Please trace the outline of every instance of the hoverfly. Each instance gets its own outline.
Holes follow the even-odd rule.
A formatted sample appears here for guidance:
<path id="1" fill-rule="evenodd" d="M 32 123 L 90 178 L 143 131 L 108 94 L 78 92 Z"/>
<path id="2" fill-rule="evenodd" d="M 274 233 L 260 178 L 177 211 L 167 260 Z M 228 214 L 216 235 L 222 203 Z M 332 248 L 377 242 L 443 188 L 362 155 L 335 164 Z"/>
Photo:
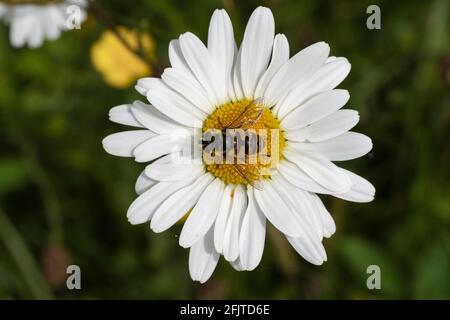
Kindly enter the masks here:
<path id="1" fill-rule="evenodd" d="M 262 103 L 263 98 L 258 98 L 251 101 L 243 110 L 240 114 L 226 124 L 222 124 L 219 119 L 221 133 L 222 149 L 223 150 L 222 159 L 227 158 L 228 153 L 232 153 L 233 158 L 231 163 L 226 163 L 233 166 L 234 170 L 249 184 L 258 189 L 262 189 L 262 185 L 260 180 L 255 180 L 246 173 L 245 165 L 249 163 L 249 157 L 257 155 L 263 146 L 261 143 L 264 143 L 254 131 L 248 131 L 251 127 L 255 125 L 261 117 L 264 111 L 264 106 Z M 208 140 L 202 139 L 202 148 L 204 149 L 215 139 L 212 136 L 212 140 Z M 234 135 L 230 135 L 230 130 L 235 130 L 241 129 L 240 130 L 237 137 Z M 241 134 L 244 133 L 244 138 L 241 144 L 235 140 L 243 137 L 239 135 Z M 260 176 L 260 170 L 257 165 L 253 167 L 257 172 L 258 176 Z M 244 159 L 238 158 L 238 155 L 243 155 Z M 240 149 L 244 147 L 244 151 Z"/>

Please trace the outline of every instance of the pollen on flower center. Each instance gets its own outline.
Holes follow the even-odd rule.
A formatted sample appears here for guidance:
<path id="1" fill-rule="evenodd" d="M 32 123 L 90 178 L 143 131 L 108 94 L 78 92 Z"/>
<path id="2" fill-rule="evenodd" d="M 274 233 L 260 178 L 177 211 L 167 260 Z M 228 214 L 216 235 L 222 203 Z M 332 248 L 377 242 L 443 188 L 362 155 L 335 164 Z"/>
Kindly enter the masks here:
<path id="1" fill-rule="evenodd" d="M 251 149 L 246 143 L 242 147 L 247 158 L 254 156 L 255 161 L 248 161 L 238 164 L 236 157 L 233 163 L 225 162 L 225 152 L 222 160 L 211 163 L 204 160 L 206 170 L 223 181 L 228 184 L 250 184 L 262 178 L 267 178 L 270 173 L 270 170 L 276 167 L 280 159 L 282 150 L 285 143 L 284 133 L 280 128 L 280 122 L 273 114 L 270 109 L 255 100 L 243 99 L 243 100 L 226 103 L 216 108 L 214 112 L 205 119 L 202 130 L 204 134 L 210 130 L 220 131 L 223 136 L 223 142 L 228 138 L 224 137 L 230 128 L 245 133 L 254 132 L 257 137 L 258 142 L 252 153 Z M 235 143 L 232 151 L 238 153 L 236 144 Z"/>

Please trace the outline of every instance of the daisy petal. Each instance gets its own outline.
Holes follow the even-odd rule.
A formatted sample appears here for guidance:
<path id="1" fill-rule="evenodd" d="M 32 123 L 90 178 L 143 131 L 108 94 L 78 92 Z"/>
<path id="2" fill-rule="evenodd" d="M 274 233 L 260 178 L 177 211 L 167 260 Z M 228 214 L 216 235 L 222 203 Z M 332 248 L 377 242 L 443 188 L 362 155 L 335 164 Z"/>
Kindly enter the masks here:
<path id="1" fill-rule="evenodd" d="M 316 95 L 299 107 L 290 112 L 286 117 L 281 120 L 281 124 L 287 130 L 291 130 L 301 128 L 320 120 L 340 109 L 346 104 L 350 97 L 347 90 L 336 89 Z"/>
<path id="2" fill-rule="evenodd" d="M 254 11 L 249 19 L 244 35 L 240 50 L 241 51 L 240 62 L 240 75 L 242 87 L 245 97 L 251 98 L 254 95 L 255 89 L 260 78 L 266 69 L 270 59 L 275 32 L 274 18 L 269 8 L 259 7 Z"/>
<path id="3" fill-rule="evenodd" d="M 289 160 L 293 162 L 302 169 L 302 170 L 323 187 L 336 193 L 343 193 L 348 191 L 351 187 L 351 183 L 349 179 L 339 168 L 330 161 L 324 157 L 316 154 L 298 152 L 288 149 L 284 151 L 284 156 Z"/>
<path id="4" fill-rule="evenodd" d="M 223 252 L 224 258 L 228 261 L 233 261 L 237 259 L 239 255 L 239 236 L 241 227 L 242 219 L 246 209 L 247 203 L 247 196 L 244 187 L 241 185 L 237 185 L 234 191 L 233 202 L 230 211 L 229 216 L 225 230 L 224 236 L 223 247 Z"/>
<path id="5" fill-rule="evenodd" d="M 175 39 L 170 41 L 168 55 L 169 53 L 169 60 L 172 67 L 181 71 L 181 70 L 185 72 L 191 73 L 190 69 L 185 59 L 181 50 L 180 44 L 178 39 Z"/>
<path id="6" fill-rule="evenodd" d="M 214 242 L 216 250 L 220 253 L 222 253 L 223 244 L 225 231 L 232 204 L 233 196 L 234 192 L 233 189 L 233 185 L 227 184 L 223 192 L 222 197 L 220 204 L 217 218 L 215 222 L 214 231 Z"/>
<path id="7" fill-rule="evenodd" d="M 58 8 L 52 7 L 48 7 L 48 19 L 44 21 L 44 28 L 45 38 L 50 39 L 48 40 L 53 40 L 57 39 L 60 35 L 61 31 L 60 30 L 60 26 L 57 24 L 61 23 L 61 16 L 59 12 Z"/>
<path id="8" fill-rule="evenodd" d="M 227 88 L 227 99 L 230 99 L 234 97 L 234 93 L 232 89 L 231 78 L 231 73 L 234 62 L 234 59 L 236 51 L 236 42 L 235 44 L 233 29 L 231 21 L 226 11 L 222 9 L 220 10 L 215 10 L 211 18 L 208 34 L 208 49 L 219 73 L 217 76 L 222 78 Z"/>
<path id="9" fill-rule="evenodd" d="M 295 238 L 287 236 L 288 241 L 297 252 L 299 254 L 306 260 L 311 263 L 315 265 L 322 265 L 325 260 L 326 262 L 326 253 L 321 242 L 315 243 L 311 243 L 308 239 L 301 237 Z"/>
<path id="10" fill-rule="evenodd" d="M 300 84 L 292 90 L 280 104 L 278 111 L 278 117 L 282 118 L 292 110 L 306 101 L 310 98 L 317 94 L 334 89 L 339 83 L 343 81 L 350 71 L 351 66 L 347 59 L 343 58 L 339 58 L 323 65 L 308 79 Z"/>
<path id="11" fill-rule="evenodd" d="M 242 88 L 242 84 L 240 74 L 241 76 L 241 50 L 239 50 L 236 57 L 234 65 L 232 71 L 232 77 L 233 91 L 234 97 L 236 100 L 240 100 L 244 98 L 244 92 Z"/>
<path id="12" fill-rule="evenodd" d="M 138 195 L 139 195 L 146 191 L 155 185 L 158 181 L 150 179 L 145 173 L 145 169 L 138 177 L 135 186 L 135 190 Z"/>
<path id="13" fill-rule="evenodd" d="M 293 185 L 298 188 L 304 190 L 316 193 L 329 194 L 333 193 L 332 191 L 325 188 L 319 184 L 302 170 L 302 169 L 295 164 L 291 162 L 283 159 L 281 163 L 280 161 L 279 171 L 282 176 Z"/>
<path id="14" fill-rule="evenodd" d="M 291 143 L 290 145 L 293 149 L 305 152 L 309 152 L 320 155 L 332 161 L 344 161 L 358 158 L 368 153 L 372 148 L 372 142 L 370 138 L 362 134 L 354 132 L 347 132 L 339 136 L 324 141 L 311 143 L 307 142 Z"/>
<path id="15" fill-rule="evenodd" d="M 257 206 L 254 199 L 253 188 L 247 188 L 248 204 L 243 220 L 239 240 L 240 258 L 240 262 L 243 268 L 244 269 L 249 271 L 254 269 L 257 267 L 261 260 L 264 249 L 266 226 L 266 219 L 264 215 Z"/>
<path id="16" fill-rule="evenodd" d="M 230 18 L 225 10 L 221 9 L 216 9 L 211 18 L 208 34 L 208 49 L 215 60 L 223 69 L 223 71 L 231 69 L 233 62 L 236 44 L 234 40 L 233 26 L 232 26 Z"/>
<path id="17" fill-rule="evenodd" d="M 323 237 L 323 227 L 321 219 L 316 207 L 308 192 L 295 187 L 291 184 L 281 175 L 275 175 L 272 180 L 276 189 L 282 198 L 288 203 L 292 203 L 292 212 L 301 222 L 303 229 L 303 235 L 311 238 L 311 240 L 317 241 L 321 241 Z"/>
<path id="18" fill-rule="evenodd" d="M 334 61 L 338 59 L 338 57 L 334 56 L 329 56 L 326 60 L 325 64 L 326 63 L 329 63 Z"/>
<path id="19" fill-rule="evenodd" d="M 322 141 L 336 137 L 352 129 L 359 121 L 359 116 L 358 111 L 346 109 L 344 110 L 339 110 L 324 118 L 314 123 L 309 126 L 294 130 L 285 131 L 285 137 L 289 140 L 300 142 L 308 141 L 313 142 L 317 142 Z"/>
<path id="20" fill-rule="evenodd" d="M 165 83 L 174 90 L 180 94 L 184 97 L 196 107 L 202 111 L 206 113 L 211 113 L 213 110 L 213 103 L 209 101 L 207 96 L 206 96 L 203 88 L 197 80 L 192 74 L 179 69 L 171 68 L 167 68 L 161 76 Z"/>
<path id="21" fill-rule="evenodd" d="M 226 101 L 227 93 L 227 89 L 226 85 L 222 79 L 216 77 L 217 73 L 216 66 L 208 50 L 198 37 L 191 33 L 188 32 L 180 36 L 179 40 L 181 49 L 184 57 L 192 72 L 205 89 L 208 95 L 209 99 L 218 105 L 223 103 Z"/>
<path id="22" fill-rule="evenodd" d="M 146 104 L 139 101 L 135 101 L 131 107 L 131 111 L 135 119 L 144 126 L 150 130 L 156 133 L 161 134 L 170 134 L 176 131 L 182 131 L 182 129 L 188 130 L 187 128 L 175 122 L 164 114 L 160 112 L 154 107 L 151 105 Z"/>
<path id="23" fill-rule="evenodd" d="M 180 246 L 187 248 L 191 246 L 204 236 L 204 235 L 212 226 L 218 214 L 220 201 L 224 187 L 224 183 L 220 179 L 216 178 L 205 190 L 199 199 L 186 221 L 182 230 L 179 241 Z M 213 245 L 212 240 L 210 245 Z"/>
<path id="24" fill-rule="evenodd" d="M 330 47 L 324 42 L 318 42 L 300 51 L 286 62 L 278 71 L 271 80 L 263 96 L 267 99 L 267 105 L 271 106 L 275 105 L 283 99 L 289 91 L 303 81 L 306 81 L 325 61 L 329 53 Z"/>
<path id="25" fill-rule="evenodd" d="M 156 184 L 140 195 L 130 206 L 127 213 L 127 218 L 131 224 L 138 224 L 146 222 L 150 220 L 158 207 L 161 203 L 176 191 L 192 182 L 194 178 L 176 182 L 160 182 Z"/>
<path id="26" fill-rule="evenodd" d="M 303 228 L 298 219 L 292 214 L 292 210 L 287 205 L 273 187 L 272 183 L 264 181 L 263 184 L 263 190 L 254 189 L 254 195 L 258 206 L 270 222 L 279 230 L 285 234 L 296 237 L 301 235 Z"/>
<path id="27" fill-rule="evenodd" d="M 11 21 L 10 30 L 10 39 L 12 46 L 16 48 L 24 46 L 29 36 L 29 31 L 33 24 L 35 20 L 29 15 L 23 15 L 17 17 Z"/>
<path id="28" fill-rule="evenodd" d="M 112 134 L 108 136 L 102 140 L 102 144 L 105 151 L 113 155 L 118 156 L 125 157 L 129 157 L 133 156 L 133 152 L 137 146 L 150 139 L 156 135 L 148 130 L 131 130 Z"/>
<path id="29" fill-rule="evenodd" d="M 140 162 L 148 162 L 167 154 L 182 151 L 182 145 L 179 140 L 175 139 L 175 137 L 171 135 L 158 135 L 148 139 L 143 143 L 142 143 L 133 150 L 133 154 L 135 157 L 135 161 Z"/>
<path id="30" fill-rule="evenodd" d="M 154 107 L 167 116 L 177 122 L 188 127 L 201 128 L 203 119 L 207 115 L 194 106 L 184 98 L 170 88 L 166 87 L 167 88 L 150 89 L 147 94 L 147 98 Z"/>
<path id="31" fill-rule="evenodd" d="M 147 97 L 148 92 L 150 89 L 165 88 L 165 87 L 161 79 L 159 78 L 149 77 L 145 77 L 147 78 L 142 78 L 138 80 L 136 86 L 135 84 L 135 89 L 142 95 L 146 97 Z"/>
<path id="32" fill-rule="evenodd" d="M 44 27 L 45 17 L 43 17 L 42 18 L 42 13 L 38 13 L 41 17 L 35 19 L 33 26 L 32 32 L 30 35 L 29 41 L 28 42 L 28 46 L 31 48 L 37 48 L 41 46 L 42 46 L 44 39 Z"/>
<path id="33" fill-rule="evenodd" d="M 113 122 L 125 125 L 137 127 L 145 127 L 140 123 L 139 123 L 133 115 L 131 111 L 131 109 L 132 105 L 128 104 L 126 104 L 122 105 L 116 106 L 110 109 L 109 114 L 109 120 Z"/>
<path id="34" fill-rule="evenodd" d="M 176 181 L 184 179 L 193 175 L 199 175 L 204 172 L 204 168 L 202 164 L 195 163 L 190 159 L 184 158 L 178 153 L 171 153 L 156 160 L 150 164 L 146 167 L 145 172 L 148 177 L 157 181 Z"/>
<path id="35" fill-rule="evenodd" d="M 357 202 L 362 202 L 360 203 L 371 202 L 374 198 L 375 192 L 375 188 L 370 182 L 363 178 L 357 175 L 350 171 L 341 168 L 342 172 L 352 181 L 352 185 L 349 191 L 345 193 L 337 194 L 332 195 L 334 196 L 348 201 Z"/>
<path id="36" fill-rule="evenodd" d="M 210 174 L 204 174 L 196 180 L 196 181 L 177 191 L 167 198 L 156 211 L 152 219 L 150 227 L 153 231 L 157 233 L 165 231 L 182 218 L 195 204 L 207 186 L 212 182 L 213 178 Z"/>
<path id="37" fill-rule="evenodd" d="M 220 257 L 220 254 L 216 252 L 213 243 L 213 233 L 212 228 L 201 240 L 196 243 L 190 248 L 189 257 L 189 272 L 191 277 L 194 281 L 198 281 L 202 283 L 206 282 L 210 277 L 214 271 Z"/>
<path id="38" fill-rule="evenodd" d="M 23 46 L 24 44 L 25 34 L 24 29 L 20 28 L 19 21 L 18 19 L 15 19 L 11 24 L 9 31 L 9 35 L 11 44 L 14 48 L 19 48 Z"/>
<path id="39" fill-rule="evenodd" d="M 289 58 L 289 44 L 287 39 L 285 35 L 281 34 L 277 34 L 274 40 L 272 56 L 269 66 L 262 76 L 258 83 L 257 87 L 255 91 L 255 97 L 262 97 L 270 81 L 275 74 L 280 68 Z"/>
<path id="40" fill-rule="evenodd" d="M 321 219 L 323 227 L 323 235 L 328 238 L 332 236 L 335 232 L 336 230 L 336 226 L 334 221 L 331 215 L 324 205 L 320 197 L 312 193 L 310 193 L 310 198 L 314 201 L 316 209 L 317 209 Z"/>
<path id="41" fill-rule="evenodd" d="M 233 261 L 229 261 L 230 265 L 237 271 L 243 271 L 245 270 L 240 259 L 241 258 L 237 258 L 237 259 Z"/>

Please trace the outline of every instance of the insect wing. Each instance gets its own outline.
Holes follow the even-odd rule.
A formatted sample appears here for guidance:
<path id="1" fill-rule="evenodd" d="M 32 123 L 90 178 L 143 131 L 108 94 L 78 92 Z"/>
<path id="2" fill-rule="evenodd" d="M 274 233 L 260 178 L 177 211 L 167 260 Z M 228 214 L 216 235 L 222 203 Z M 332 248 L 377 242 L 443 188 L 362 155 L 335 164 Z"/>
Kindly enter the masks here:
<path id="1" fill-rule="evenodd" d="M 261 97 L 250 102 L 245 108 L 235 119 L 225 126 L 225 128 L 234 129 L 234 128 L 247 129 L 256 123 L 264 112 L 264 107 L 262 103 L 263 99 Z"/>
<path id="2" fill-rule="evenodd" d="M 238 173 L 243 177 L 248 184 L 259 190 L 263 190 L 263 185 L 260 179 L 253 181 L 250 177 L 249 178 L 245 172 L 245 169 L 239 164 L 233 164 L 233 166 Z"/>

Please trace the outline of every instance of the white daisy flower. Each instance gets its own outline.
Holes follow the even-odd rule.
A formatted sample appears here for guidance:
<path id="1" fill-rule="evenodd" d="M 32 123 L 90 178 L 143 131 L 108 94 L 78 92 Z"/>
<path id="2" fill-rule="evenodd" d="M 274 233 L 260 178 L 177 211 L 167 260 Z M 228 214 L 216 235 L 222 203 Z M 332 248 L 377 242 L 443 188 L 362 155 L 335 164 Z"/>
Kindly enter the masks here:
<path id="1" fill-rule="evenodd" d="M 41 46 L 46 39 L 51 40 L 57 39 L 60 35 L 61 31 L 66 31 L 70 22 L 67 21 L 70 17 L 71 12 L 68 7 L 75 5 L 80 9 L 80 22 L 84 21 L 86 17 L 85 8 L 87 4 L 87 0 L 0 0 L 0 19 L 4 20 L 10 27 L 10 39 L 12 46 L 17 47 L 27 46 L 31 48 L 36 48 Z"/>
<path id="2" fill-rule="evenodd" d="M 329 57 L 329 46 L 323 42 L 315 43 L 289 58 L 289 46 L 285 35 L 275 34 L 274 19 L 270 9 L 259 7 L 251 14 L 239 51 L 236 45 L 230 19 L 225 10 L 216 10 L 211 19 L 206 47 L 198 37 L 189 32 L 170 42 L 169 49 L 170 68 L 166 68 L 161 78 L 144 78 L 138 81 L 136 89 L 149 100 L 150 104 L 139 102 L 113 107 L 109 114 L 111 121 L 140 129 L 111 134 L 103 140 L 103 146 L 108 153 L 119 156 L 134 157 L 137 162 L 151 162 L 137 179 L 136 192 L 140 195 L 130 206 L 127 215 L 132 225 L 150 221 L 150 228 L 155 232 L 165 231 L 188 214 L 179 238 L 181 247 L 190 248 L 189 269 L 192 279 L 203 283 L 211 276 L 221 255 L 237 270 L 251 270 L 257 267 L 263 254 L 267 220 L 283 233 L 297 252 L 310 263 L 320 265 L 327 259 L 322 240 L 335 232 L 335 223 L 317 194 L 327 194 L 353 202 L 368 202 L 374 199 L 375 189 L 367 180 L 332 163 L 357 158 L 369 152 L 373 146 L 369 137 L 350 131 L 359 121 L 358 111 L 342 109 L 349 99 L 348 90 L 334 89 L 350 72 L 350 65 L 346 58 Z M 173 160 L 184 142 L 190 142 L 198 132 L 219 128 L 244 111 L 255 107 L 255 100 L 265 107 L 250 128 L 279 130 L 279 140 L 272 147 L 271 164 L 277 163 L 270 176 L 261 174 L 262 163 L 244 165 L 240 173 L 233 164 L 205 164 L 205 160 L 184 164 Z"/>

